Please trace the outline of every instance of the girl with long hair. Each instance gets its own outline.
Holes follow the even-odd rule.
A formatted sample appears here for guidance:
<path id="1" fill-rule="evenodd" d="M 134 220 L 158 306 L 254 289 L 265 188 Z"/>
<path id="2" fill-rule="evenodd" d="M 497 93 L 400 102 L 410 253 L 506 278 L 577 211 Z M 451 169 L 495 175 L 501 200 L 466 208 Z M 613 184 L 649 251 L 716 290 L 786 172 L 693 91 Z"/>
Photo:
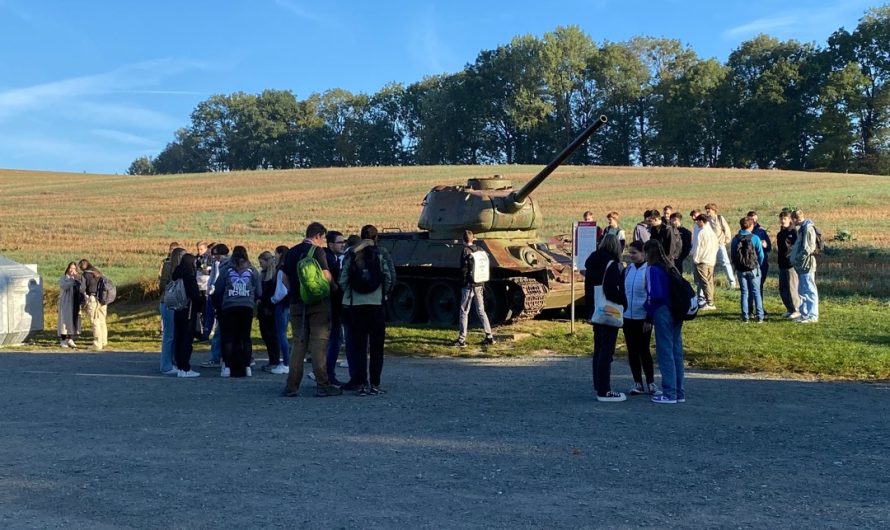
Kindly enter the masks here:
<path id="1" fill-rule="evenodd" d="M 268 365 L 263 367 L 263 370 L 278 374 L 284 373 L 281 366 L 279 340 L 276 330 L 275 305 L 272 301 L 277 279 L 277 259 L 271 252 L 265 251 L 258 256 L 261 280 L 262 293 L 257 304 L 257 316 L 260 332 L 268 353 L 269 361 Z"/>
<path id="2" fill-rule="evenodd" d="M 661 404 L 685 403 L 683 346 L 682 343 L 682 319 L 676 319 L 672 314 L 670 300 L 670 275 L 679 275 L 672 261 L 667 258 L 661 244 L 655 240 L 650 240 L 643 245 L 649 267 L 647 279 L 647 298 L 644 307 L 652 321 L 656 337 L 656 356 L 662 378 L 662 390 L 651 397 L 651 402 Z"/>
<path id="3" fill-rule="evenodd" d="M 596 251 L 589 256 L 585 263 L 585 295 L 587 307 L 595 309 L 595 288 L 601 285 L 605 296 L 609 301 L 627 307 L 627 302 L 625 297 L 621 258 L 621 245 L 617 235 L 611 234 L 604 236 Z M 626 400 L 625 394 L 612 391 L 610 386 L 611 364 L 613 359 L 619 327 L 594 323 L 593 328 L 594 345 L 592 362 L 593 384 L 599 402 L 617 402 Z"/>
<path id="4" fill-rule="evenodd" d="M 58 332 L 60 339 L 60 346 L 64 348 L 76 348 L 74 337 L 80 333 L 81 328 L 80 309 L 85 300 L 82 279 L 79 273 L 75 262 L 70 262 L 67 266 L 59 281 L 60 287 L 58 322 Z"/>

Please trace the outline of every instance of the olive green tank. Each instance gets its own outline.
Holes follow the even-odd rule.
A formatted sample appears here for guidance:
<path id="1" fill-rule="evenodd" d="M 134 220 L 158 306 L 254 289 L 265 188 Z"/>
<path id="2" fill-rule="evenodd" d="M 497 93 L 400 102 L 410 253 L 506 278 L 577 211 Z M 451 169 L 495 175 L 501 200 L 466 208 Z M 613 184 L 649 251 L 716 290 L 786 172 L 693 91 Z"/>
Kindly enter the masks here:
<path id="1" fill-rule="evenodd" d="M 570 252 L 554 240 L 543 240 L 538 233 L 544 219 L 539 205 L 530 194 L 561 164 L 608 120 L 601 115 L 539 173 L 516 191 L 510 180 L 498 176 L 469 179 L 466 186 L 436 186 L 426 196 L 416 232 L 382 232 L 379 237 L 379 244 L 390 251 L 397 270 L 397 280 L 388 303 L 388 317 L 395 322 L 428 322 L 435 325 L 451 325 L 456 321 L 460 302 L 462 237 L 465 230 L 474 231 L 477 246 L 489 254 L 491 276 L 484 289 L 486 311 L 493 325 L 534 317 L 545 309 L 566 308 L 571 302 L 571 277 L 576 274 L 576 297 L 583 297 L 582 277 L 572 271 Z"/>

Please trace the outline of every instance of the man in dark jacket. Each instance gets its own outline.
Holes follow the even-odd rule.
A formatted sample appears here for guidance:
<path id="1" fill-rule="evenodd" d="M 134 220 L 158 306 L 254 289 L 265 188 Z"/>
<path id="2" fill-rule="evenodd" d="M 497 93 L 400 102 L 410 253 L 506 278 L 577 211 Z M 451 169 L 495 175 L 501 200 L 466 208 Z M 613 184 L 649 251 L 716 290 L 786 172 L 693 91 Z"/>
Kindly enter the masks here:
<path id="1" fill-rule="evenodd" d="M 189 303 L 183 308 L 173 310 L 174 355 L 178 369 L 177 377 L 190 378 L 200 376 L 200 373 L 191 369 L 190 361 L 193 350 L 194 331 L 196 327 L 198 308 L 201 302 L 201 296 L 196 277 L 196 256 L 189 254 L 184 254 L 180 263 L 173 271 L 170 278 L 171 281 L 182 280 Z"/>
<path id="2" fill-rule="evenodd" d="M 342 300 L 343 292 L 339 284 L 339 280 L 341 272 L 341 258 L 344 252 L 346 242 L 342 233 L 337 231 L 331 231 L 326 234 L 327 247 L 324 249 L 332 278 L 331 283 L 331 326 L 326 357 L 326 368 L 330 382 L 336 386 L 342 386 L 336 375 L 336 369 L 339 352 L 342 341 Z"/>
<path id="3" fill-rule="evenodd" d="M 681 243 L 681 250 L 679 255 L 674 262 L 677 269 L 682 275 L 683 272 L 683 263 L 690 253 L 692 248 L 692 232 L 688 229 L 682 226 L 683 215 L 679 212 L 675 212 L 670 215 L 670 224 L 676 230 L 679 235 Z"/>
<path id="4" fill-rule="evenodd" d="M 784 209 L 779 215 L 779 219 L 781 226 L 776 238 L 777 256 L 779 271 L 779 286 L 780 296 L 786 309 L 782 317 L 794 319 L 800 316 L 798 309 L 800 305 L 800 299 L 798 293 L 798 276 L 790 260 L 791 252 L 798 237 L 798 229 L 792 222 L 791 213 Z"/>
<path id="5" fill-rule="evenodd" d="M 769 264 L 768 255 L 772 249 L 772 245 L 768 234 L 764 228 L 759 225 L 757 212 L 752 210 L 748 212 L 747 216 L 753 219 L 754 225 L 752 230 L 752 234 L 757 235 L 760 239 L 765 257 L 761 265 L 761 276 L 760 280 L 761 284 L 761 292 L 763 292 L 763 288 L 769 269 Z"/>
<path id="6" fill-rule="evenodd" d="M 472 254 L 480 250 L 475 244 L 475 238 L 472 231 L 466 230 L 463 236 L 464 245 L 461 254 L 461 272 L 462 284 L 459 323 L 459 336 L 453 343 L 454 346 L 465 347 L 470 308 L 475 302 L 477 316 L 483 325 L 485 336 L 483 344 L 490 345 L 494 343 L 491 327 L 485 310 L 483 293 L 484 283 L 479 283 L 474 279 Z"/>
<path id="7" fill-rule="evenodd" d="M 664 224 L 656 211 L 656 215 L 650 218 L 651 232 L 651 238 L 661 243 L 663 249 L 666 257 L 674 264 L 681 254 L 683 245 L 679 233 L 676 228 L 668 224 Z"/>

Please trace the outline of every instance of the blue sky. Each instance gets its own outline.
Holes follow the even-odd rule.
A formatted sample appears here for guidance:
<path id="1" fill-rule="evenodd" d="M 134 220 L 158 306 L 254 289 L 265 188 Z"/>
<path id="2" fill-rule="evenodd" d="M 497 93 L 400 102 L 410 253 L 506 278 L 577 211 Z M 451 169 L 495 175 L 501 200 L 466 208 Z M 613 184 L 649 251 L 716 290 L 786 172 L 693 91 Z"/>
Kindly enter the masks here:
<path id="1" fill-rule="evenodd" d="M 760 33 L 821 44 L 838 27 L 853 29 L 868 7 L 880 5 L 882 0 L 757 0 L 716 2 L 699 0 L 564 0 L 559 2 L 459 0 L 444 1 L 346 1 L 258 0 L 128 1 L 0 0 L 0 168 L 123 173 L 138 155 L 155 155 L 172 139 L 175 129 L 188 125 L 188 115 L 197 103 L 216 93 L 259 92 L 267 88 L 292 90 L 299 98 L 333 87 L 371 94 L 390 81 L 410 83 L 429 75 L 458 71 L 484 49 L 494 48 L 521 34 L 541 35 L 561 25 L 578 25 L 596 41 L 622 41 L 637 35 L 677 38 L 702 55 L 724 61 L 738 44 Z"/>

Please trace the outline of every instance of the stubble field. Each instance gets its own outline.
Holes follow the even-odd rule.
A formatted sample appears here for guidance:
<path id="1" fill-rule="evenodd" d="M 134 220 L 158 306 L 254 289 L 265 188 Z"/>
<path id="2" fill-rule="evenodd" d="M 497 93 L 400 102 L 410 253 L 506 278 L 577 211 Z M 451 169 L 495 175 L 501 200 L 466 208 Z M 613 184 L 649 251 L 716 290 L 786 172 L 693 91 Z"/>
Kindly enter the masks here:
<path id="1" fill-rule="evenodd" d="M 157 349 L 156 273 L 170 241 L 178 241 L 191 250 L 198 239 L 246 245 L 252 257 L 279 244 L 295 244 L 309 221 L 319 220 L 330 228 L 353 234 L 367 222 L 382 228 L 415 229 L 424 194 L 436 184 L 463 184 L 468 177 L 500 174 L 521 185 L 539 170 L 538 166 L 366 168 L 240 172 L 217 174 L 138 177 L 0 170 L 0 254 L 18 261 L 38 264 L 47 286 L 47 330 L 32 348 L 48 348 L 54 341 L 56 281 L 67 262 L 86 257 L 116 280 L 126 299 L 112 306 L 110 320 L 111 339 L 120 349 L 153 351 Z M 565 166 L 556 171 L 535 194 L 545 213 L 543 236 L 565 234 L 584 210 L 593 210 L 601 222 L 610 209 L 622 212 L 622 225 L 630 232 L 643 210 L 670 204 L 683 213 L 715 201 L 731 224 L 751 208 L 760 212 L 761 222 L 773 235 L 777 229 L 776 214 L 784 207 L 802 207 L 830 239 L 841 230 L 850 233 L 853 241 L 830 241 L 816 273 L 823 302 L 820 325 L 800 327 L 776 318 L 753 330 L 738 323 L 738 292 L 718 290 L 719 311 L 705 315 L 688 325 L 685 334 L 689 363 L 696 366 L 812 376 L 869 379 L 890 379 L 890 316 L 890 178 L 843 174 L 671 168 L 621 168 Z M 568 323 L 528 322 L 500 329 L 504 337 L 517 333 L 524 339 L 505 342 L 484 354 L 501 355 L 548 351 L 565 354 L 584 354 L 590 350 L 590 330 L 581 323 L 577 335 L 567 338 Z M 454 332 L 399 326 L 390 330 L 389 353 L 432 355 L 451 353 L 445 344 Z M 767 283 L 766 309 L 774 316 L 781 313 L 774 275 Z"/>

